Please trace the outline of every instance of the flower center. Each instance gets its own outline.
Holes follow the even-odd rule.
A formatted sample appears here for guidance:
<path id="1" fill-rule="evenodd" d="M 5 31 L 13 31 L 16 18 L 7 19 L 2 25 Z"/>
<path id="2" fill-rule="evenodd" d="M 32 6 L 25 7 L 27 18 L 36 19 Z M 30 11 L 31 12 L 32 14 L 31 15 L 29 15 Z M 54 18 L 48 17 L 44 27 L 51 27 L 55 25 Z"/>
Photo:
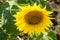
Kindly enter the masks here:
<path id="1" fill-rule="evenodd" d="M 43 16 L 42 12 L 34 10 L 35 11 L 32 11 L 28 12 L 25 16 L 25 20 L 27 23 L 32 25 L 40 23 L 43 18 Z"/>

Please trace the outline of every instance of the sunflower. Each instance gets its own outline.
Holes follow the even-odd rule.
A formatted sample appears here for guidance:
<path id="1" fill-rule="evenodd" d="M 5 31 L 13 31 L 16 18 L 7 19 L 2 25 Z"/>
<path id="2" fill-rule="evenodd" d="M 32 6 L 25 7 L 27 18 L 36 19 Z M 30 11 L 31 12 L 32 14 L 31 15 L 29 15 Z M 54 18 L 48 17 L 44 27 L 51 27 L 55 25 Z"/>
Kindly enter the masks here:
<path id="1" fill-rule="evenodd" d="M 38 35 L 41 33 L 43 33 L 43 34 L 47 31 L 45 30 L 49 30 L 49 26 L 50 28 L 52 24 L 53 26 L 53 24 L 50 19 L 52 19 L 50 16 L 52 15 L 49 15 L 53 13 L 51 11 L 47 11 L 46 8 L 47 7 L 41 8 L 41 6 L 39 5 L 34 4 L 34 5 L 31 6 L 31 5 L 22 6 L 20 11 L 19 12 L 15 12 L 17 13 L 13 16 L 16 18 L 15 21 L 16 23 L 14 24 L 18 27 L 16 28 L 20 30 L 18 31 L 22 31 L 24 33 L 28 33 L 28 35 L 32 35 L 30 34 L 35 35 L 33 34 Z"/>

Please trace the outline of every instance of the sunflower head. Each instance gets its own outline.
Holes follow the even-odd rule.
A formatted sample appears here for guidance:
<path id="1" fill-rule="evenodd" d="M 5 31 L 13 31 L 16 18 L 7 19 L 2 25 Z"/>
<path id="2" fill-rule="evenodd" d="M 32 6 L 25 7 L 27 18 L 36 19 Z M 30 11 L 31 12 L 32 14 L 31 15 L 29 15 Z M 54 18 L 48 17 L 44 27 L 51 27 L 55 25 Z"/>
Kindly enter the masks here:
<path id="1" fill-rule="evenodd" d="M 43 34 L 47 31 L 45 30 L 49 30 L 49 27 L 53 24 L 50 19 L 53 19 L 50 17 L 50 13 L 51 14 L 53 13 L 51 11 L 47 11 L 45 8 L 47 7 L 41 8 L 41 6 L 39 5 L 34 4 L 32 7 L 31 5 L 23 6 L 21 7 L 21 11 L 17 12 L 16 13 L 14 16 L 16 18 L 15 21 L 16 23 L 14 24 L 18 27 L 16 28 L 20 30 L 18 31 L 23 31 L 23 33 L 28 33 L 29 35 L 33 34 L 32 35 L 36 34 L 37 36 L 37 34 L 40 35 L 38 34 L 43 33 Z"/>

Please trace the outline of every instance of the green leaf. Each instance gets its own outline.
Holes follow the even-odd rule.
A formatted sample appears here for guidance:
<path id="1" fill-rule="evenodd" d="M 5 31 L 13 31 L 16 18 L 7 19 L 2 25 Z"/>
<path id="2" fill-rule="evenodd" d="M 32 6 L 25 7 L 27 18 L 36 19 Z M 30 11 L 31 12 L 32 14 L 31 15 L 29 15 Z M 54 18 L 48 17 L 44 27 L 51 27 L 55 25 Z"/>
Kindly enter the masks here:
<path id="1" fill-rule="evenodd" d="M 0 16 L 1 18 L 1 14 L 3 10 L 2 9 L 2 2 L 0 2 Z"/>
<path id="2" fill-rule="evenodd" d="M 7 18 L 7 22 L 4 26 L 3 24 L 3 28 L 7 30 L 7 33 L 13 35 L 13 36 L 17 36 L 19 33 L 19 31 L 17 30 L 13 20 L 14 20 L 13 15 L 12 17 L 12 13 L 9 12 L 11 11 L 5 10 L 4 11 L 4 16 L 6 20 Z"/>
<path id="3" fill-rule="evenodd" d="M 6 29 L 5 31 L 2 27 L 5 23 L 4 15 L 3 11 L 4 7 L 3 9 L 3 4 L 4 3 L 0 2 L 0 40 L 7 40 L 7 38 Z"/>
<path id="4" fill-rule="evenodd" d="M 5 14 L 3 15 L 4 17 L 4 18 L 0 20 L 2 20 L 1 23 L 3 23 L 2 28 L 5 29 L 6 29 L 7 36 L 9 34 L 10 34 L 15 37 L 19 34 L 19 31 L 17 30 L 13 20 L 14 20 L 13 16 L 12 15 L 11 10 L 6 10 L 7 7 L 11 7 L 10 6 L 8 2 L 4 2 L 4 3 L 0 5 L 0 6 L 2 9 L 2 11 L 0 15 Z M 7 23 L 4 24 L 3 19 L 4 21 L 7 20 Z M 0 25 L 1 25 L 1 24 L 0 23 Z"/>
<path id="5" fill-rule="evenodd" d="M 0 23 L 0 28 L 8 21 L 4 18 L 4 14 L 3 11 L 1 16 Z"/>
<path id="6" fill-rule="evenodd" d="M 2 31 L 4 30 L 0 29 L 0 40 L 7 40 L 7 35 Z"/>
<path id="7" fill-rule="evenodd" d="M 36 40 L 40 40 L 41 39 L 42 40 L 43 34 L 44 33 L 39 33 L 41 34 L 37 36 L 36 39 Z"/>
<path id="8" fill-rule="evenodd" d="M 51 11 L 52 11 L 52 10 L 51 6 L 46 2 L 48 1 L 40 0 L 39 1 L 39 2 L 41 5 L 43 9 L 46 5 L 46 10 Z"/>
<path id="9" fill-rule="evenodd" d="M 1 19 L 1 15 L 4 9 L 7 9 L 5 8 L 9 7 L 9 3 L 7 2 L 0 2 L 0 17 Z"/>
<path id="10" fill-rule="evenodd" d="M 5 9 L 10 6 L 8 2 L 5 2 L 3 3 L 1 8 L 4 9 Z"/>
<path id="11" fill-rule="evenodd" d="M 38 0 L 18 0 L 17 3 L 22 6 L 27 5 L 27 4 L 34 5 L 34 3 L 37 3 L 38 5 Z"/>
<path id="12" fill-rule="evenodd" d="M 42 39 L 43 35 L 44 34 L 40 33 L 41 34 L 36 36 L 35 34 L 33 35 L 28 36 L 31 37 L 28 39 L 33 40 L 40 40 L 41 39 L 42 40 L 43 38 Z"/>
<path id="13" fill-rule="evenodd" d="M 47 36 L 48 36 L 54 40 L 58 40 L 57 39 L 55 32 L 51 30 L 51 31 L 48 32 Z"/>
<path id="14" fill-rule="evenodd" d="M 20 10 L 20 8 L 19 8 L 15 5 L 13 5 L 11 9 L 11 13 L 12 11 L 15 12 L 16 12 Z"/>
<path id="15" fill-rule="evenodd" d="M 53 11 L 49 4 L 46 2 L 46 10 L 51 11 Z"/>
<path id="16" fill-rule="evenodd" d="M 43 0 L 39 0 L 39 2 L 42 6 L 42 8 L 45 7 L 45 1 Z"/>
<path id="17" fill-rule="evenodd" d="M 15 5 L 13 5 L 11 9 L 20 9 Z"/>
<path id="18" fill-rule="evenodd" d="M 18 0 L 17 3 L 26 4 L 27 4 L 27 1 L 25 0 Z"/>
<path id="19" fill-rule="evenodd" d="M 31 38 L 30 36 L 29 40 L 33 40 L 32 36 Z"/>

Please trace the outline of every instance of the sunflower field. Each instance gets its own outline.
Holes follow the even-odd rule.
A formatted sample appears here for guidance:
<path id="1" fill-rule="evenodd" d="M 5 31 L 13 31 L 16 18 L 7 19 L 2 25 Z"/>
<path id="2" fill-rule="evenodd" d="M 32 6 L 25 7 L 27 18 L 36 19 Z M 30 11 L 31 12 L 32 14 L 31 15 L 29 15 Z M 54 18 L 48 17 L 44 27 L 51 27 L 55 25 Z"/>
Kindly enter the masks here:
<path id="1" fill-rule="evenodd" d="M 0 0 L 0 40 L 60 40 L 60 0 Z"/>

